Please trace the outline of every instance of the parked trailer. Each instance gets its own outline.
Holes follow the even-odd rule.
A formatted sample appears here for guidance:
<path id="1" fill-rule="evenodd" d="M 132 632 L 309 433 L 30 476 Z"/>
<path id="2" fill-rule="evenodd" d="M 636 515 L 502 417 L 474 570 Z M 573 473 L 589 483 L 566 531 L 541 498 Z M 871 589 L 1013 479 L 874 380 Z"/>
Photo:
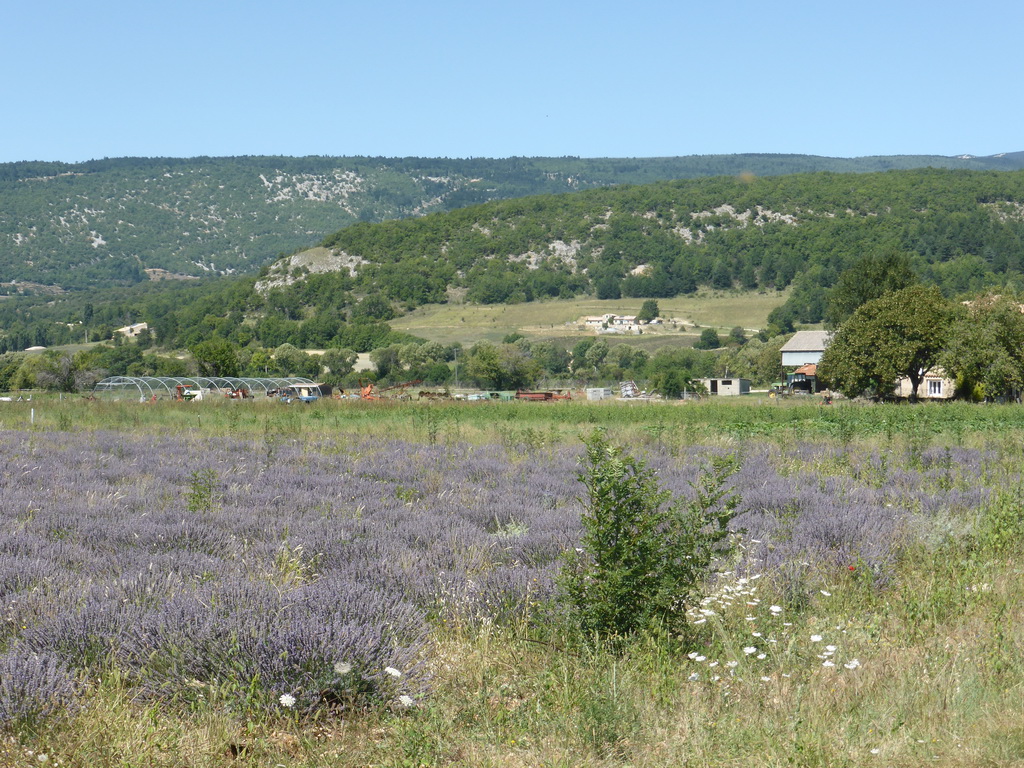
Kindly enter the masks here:
<path id="1" fill-rule="evenodd" d="M 515 395 L 515 399 L 529 401 L 544 401 L 567 400 L 571 400 L 571 394 L 567 392 L 563 393 L 552 391 L 526 391 L 518 390 Z"/>

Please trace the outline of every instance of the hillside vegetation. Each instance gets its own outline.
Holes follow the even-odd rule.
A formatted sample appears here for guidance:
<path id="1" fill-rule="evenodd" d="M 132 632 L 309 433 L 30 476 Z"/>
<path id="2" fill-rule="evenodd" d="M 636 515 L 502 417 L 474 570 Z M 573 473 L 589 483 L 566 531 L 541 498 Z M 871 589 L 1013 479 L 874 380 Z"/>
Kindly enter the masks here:
<path id="1" fill-rule="evenodd" d="M 305 349 L 346 348 L 360 353 L 411 339 L 396 337 L 390 324 L 420 306 L 510 306 L 556 299 L 640 302 L 706 295 L 788 297 L 759 324 L 770 335 L 823 321 L 829 294 L 840 275 L 867 255 L 895 254 L 907 262 L 921 282 L 938 285 L 948 298 L 988 288 L 1014 294 L 1024 281 L 1024 171 L 994 172 L 931 169 L 860 174 L 815 173 L 770 177 L 720 177 L 620 186 L 500 201 L 405 220 L 354 224 L 324 238 L 316 249 L 299 252 L 264 268 L 258 276 L 236 276 L 185 284 L 145 283 L 132 288 L 71 294 L 31 305 L 25 297 L 0 302 L 0 351 L 110 338 L 112 329 L 130 322 L 148 322 L 151 342 L 167 350 L 187 348 L 216 337 L 241 347 L 275 348 L 286 343 Z M 751 327 L 739 315 L 730 322 L 694 316 L 688 318 L 702 324 Z M 547 310 L 533 309 L 539 319 Z"/>
<path id="2" fill-rule="evenodd" d="M 0 164 L 0 289 L 17 294 L 29 283 L 75 289 L 172 277 L 251 273 L 280 255 L 310 246 L 348 224 L 414 216 L 505 198 L 568 192 L 621 183 L 647 183 L 660 180 L 743 173 L 769 175 L 811 171 L 856 172 L 927 166 L 978 169 L 1010 169 L 1024 166 L 1024 152 L 986 158 L 911 156 L 847 159 L 792 155 L 743 155 L 634 159 L 532 158 L 468 159 L 334 157 L 134 158 L 106 159 L 77 164 L 30 162 Z"/>
<path id="3" fill-rule="evenodd" d="M 763 178 L 722 177 L 600 189 L 574 194 L 501 201 L 418 219 L 349 226 L 323 241 L 335 265 L 282 260 L 264 272 L 256 288 L 267 300 L 288 308 L 317 302 L 316 295 L 377 294 L 405 307 L 464 300 L 480 304 L 513 303 L 586 294 L 602 298 L 664 298 L 692 294 L 701 286 L 722 290 L 778 290 L 795 287 L 782 323 L 822 321 L 826 292 L 840 273 L 868 253 L 895 252 L 907 254 L 923 281 L 938 284 L 948 295 L 1020 281 L 1024 264 L 1024 172 L 1007 173 L 927 170 L 855 175 L 816 174 Z"/>

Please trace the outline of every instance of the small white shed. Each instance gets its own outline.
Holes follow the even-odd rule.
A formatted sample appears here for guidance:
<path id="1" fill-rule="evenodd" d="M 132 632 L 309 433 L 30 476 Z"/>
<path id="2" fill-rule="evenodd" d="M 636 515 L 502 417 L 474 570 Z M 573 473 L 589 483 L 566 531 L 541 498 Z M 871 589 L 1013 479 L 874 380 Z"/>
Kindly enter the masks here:
<path id="1" fill-rule="evenodd" d="M 750 393 L 751 381 L 747 379 L 737 378 L 709 378 L 700 380 L 710 395 L 729 396 L 736 396 Z"/>

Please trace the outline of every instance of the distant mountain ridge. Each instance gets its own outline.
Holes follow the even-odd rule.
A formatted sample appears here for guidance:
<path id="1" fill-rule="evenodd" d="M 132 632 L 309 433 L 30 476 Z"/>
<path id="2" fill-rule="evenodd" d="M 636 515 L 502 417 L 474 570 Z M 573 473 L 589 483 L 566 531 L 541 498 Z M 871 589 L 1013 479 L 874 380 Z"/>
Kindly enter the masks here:
<path id="1" fill-rule="evenodd" d="M 311 246 L 350 224 L 413 217 L 501 199 L 578 191 L 616 184 L 636 184 L 710 176 L 770 176 L 821 171 L 840 173 L 914 169 L 926 167 L 979 170 L 1024 169 L 1024 151 L 983 157 L 901 156 L 846 158 L 772 154 L 709 155 L 668 158 L 540 158 L 458 159 L 349 157 L 119 158 L 78 163 L 24 162 L 0 164 L 0 293 L 17 293 L 26 282 L 72 289 L 135 283 L 160 278 L 254 273 L 278 257 Z"/>

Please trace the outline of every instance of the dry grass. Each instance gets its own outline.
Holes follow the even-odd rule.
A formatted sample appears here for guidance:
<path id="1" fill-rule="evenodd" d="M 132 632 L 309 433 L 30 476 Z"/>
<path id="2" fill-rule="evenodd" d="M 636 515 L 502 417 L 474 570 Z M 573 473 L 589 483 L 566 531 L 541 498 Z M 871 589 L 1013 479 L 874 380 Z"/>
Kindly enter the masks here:
<path id="1" fill-rule="evenodd" d="M 579 298 L 570 300 L 555 300 L 514 305 L 434 305 L 422 307 L 391 322 L 393 328 L 427 339 L 446 343 L 461 342 L 467 345 L 483 340 L 498 341 L 510 333 L 518 332 L 535 339 L 580 338 L 593 335 L 593 331 L 577 325 L 582 317 L 607 314 L 635 315 L 640 311 L 644 299 L 603 300 Z M 766 327 L 769 312 L 784 302 L 786 293 L 758 293 L 706 292 L 691 296 L 657 300 L 663 317 L 675 319 L 686 324 L 689 334 L 680 334 L 678 328 L 669 324 L 662 329 L 652 328 L 644 332 L 678 339 L 689 345 L 700 334 L 692 326 L 715 327 L 724 333 L 736 326 L 753 329 Z M 632 341 L 640 337 L 624 337 Z"/>

